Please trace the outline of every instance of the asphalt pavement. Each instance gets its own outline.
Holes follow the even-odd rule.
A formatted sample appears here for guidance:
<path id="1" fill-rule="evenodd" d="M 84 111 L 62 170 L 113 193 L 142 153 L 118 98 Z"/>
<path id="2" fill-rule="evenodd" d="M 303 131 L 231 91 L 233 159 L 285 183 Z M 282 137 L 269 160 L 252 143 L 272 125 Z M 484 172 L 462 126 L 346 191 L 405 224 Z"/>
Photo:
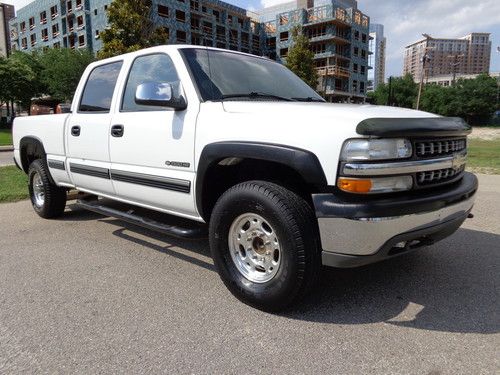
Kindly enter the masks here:
<path id="1" fill-rule="evenodd" d="M 278 315 L 264 313 L 240 303 L 228 292 L 214 271 L 206 241 L 191 242 L 171 239 L 119 221 L 69 207 L 63 219 L 50 221 L 37 218 L 28 201 L 0 205 L 0 374 L 45 373 L 305 373 L 491 374 L 500 373 L 500 176 L 480 176 L 480 187 L 473 219 L 467 221 L 452 237 L 421 251 L 385 262 L 351 270 L 325 269 L 319 289 L 294 309 Z"/>
<path id="2" fill-rule="evenodd" d="M 0 166 L 14 165 L 13 156 L 14 156 L 12 151 L 0 151 Z"/>

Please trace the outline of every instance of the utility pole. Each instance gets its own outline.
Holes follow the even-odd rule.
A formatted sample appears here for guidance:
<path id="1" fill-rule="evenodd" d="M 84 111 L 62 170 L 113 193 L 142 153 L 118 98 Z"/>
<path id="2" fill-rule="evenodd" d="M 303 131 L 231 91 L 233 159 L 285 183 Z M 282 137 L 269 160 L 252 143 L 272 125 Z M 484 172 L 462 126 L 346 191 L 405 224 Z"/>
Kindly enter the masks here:
<path id="1" fill-rule="evenodd" d="M 453 59 L 450 65 L 452 69 L 453 78 L 452 79 L 452 85 L 454 85 L 456 80 L 457 68 L 461 63 L 462 62 L 461 60 L 464 56 L 463 54 L 459 55 L 458 55 L 454 54 L 456 55 L 452 55 L 446 56 L 450 59 Z"/>
<path id="2" fill-rule="evenodd" d="M 426 38 L 425 41 L 426 41 L 424 49 L 424 54 L 422 58 L 422 65 L 420 77 L 420 81 L 419 86 L 417 99 L 416 108 L 418 110 L 420 106 L 421 95 L 423 90 L 424 78 L 426 63 L 431 61 L 431 59 L 428 54 L 429 49 L 430 50 L 435 48 L 433 47 L 429 47 L 429 40 L 433 38 L 430 35 L 426 34 L 421 34 Z"/>

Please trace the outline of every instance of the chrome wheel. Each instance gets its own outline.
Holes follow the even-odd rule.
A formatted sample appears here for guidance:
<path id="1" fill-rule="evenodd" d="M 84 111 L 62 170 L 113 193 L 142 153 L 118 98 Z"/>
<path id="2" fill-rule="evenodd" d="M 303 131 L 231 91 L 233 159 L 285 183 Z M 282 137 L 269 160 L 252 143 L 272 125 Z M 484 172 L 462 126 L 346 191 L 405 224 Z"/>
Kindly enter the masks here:
<path id="1" fill-rule="evenodd" d="M 33 192 L 34 202 L 37 207 L 43 207 L 43 206 L 45 202 L 45 192 L 43 184 L 42 179 L 39 173 L 35 173 L 33 177 L 32 183 L 33 187 Z"/>
<path id="2" fill-rule="evenodd" d="M 242 275 L 249 280 L 256 283 L 264 283 L 269 281 L 277 274 L 281 261 L 281 250 L 279 240 L 275 231 L 267 221 L 259 215 L 252 213 L 245 213 L 234 220 L 230 228 L 228 241 L 230 253 L 235 266 Z"/>

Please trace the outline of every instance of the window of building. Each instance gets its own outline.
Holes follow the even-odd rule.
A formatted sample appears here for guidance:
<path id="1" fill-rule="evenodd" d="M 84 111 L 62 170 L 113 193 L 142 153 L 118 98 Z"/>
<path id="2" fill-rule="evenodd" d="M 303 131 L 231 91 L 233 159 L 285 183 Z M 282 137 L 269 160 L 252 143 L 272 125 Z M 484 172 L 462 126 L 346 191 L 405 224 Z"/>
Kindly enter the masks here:
<path id="1" fill-rule="evenodd" d="M 73 18 L 68 18 L 68 28 L 71 33 L 74 29 L 74 22 Z"/>
<path id="2" fill-rule="evenodd" d="M 79 30 L 84 28 L 84 19 L 82 15 L 77 17 L 77 27 Z"/>
<path id="3" fill-rule="evenodd" d="M 106 11 L 108 9 L 108 5 L 105 5 L 104 8 Z"/>
<path id="4" fill-rule="evenodd" d="M 133 62 L 126 85 L 122 101 L 121 110 L 124 111 L 160 111 L 159 107 L 140 105 L 135 102 L 135 94 L 138 86 L 146 82 L 169 83 L 175 84 L 179 82 L 179 78 L 174 65 L 170 57 L 165 54 L 156 54 L 139 57 Z"/>
<path id="5" fill-rule="evenodd" d="M 48 41 L 48 29 L 46 28 L 44 30 L 43 28 L 41 32 L 42 40 L 44 41 Z"/>
<path id="6" fill-rule="evenodd" d="M 158 10 L 158 15 L 161 17 L 169 17 L 169 8 L 167 6 L 161 5 L 159 4 L 157 8 Z"/>
<path id="7" fill-rule="evenodd" d="M 357 92 L 358 90 L 358 82 L 357 80 L 353 80 L 352 85 L 353 92 Z"/>
<path id="8" fill-rule="evenodd" d="M 364 93 L 365 91 L 365 82 L 360 82 L 360 93 Z"/>
<path id="9" fill-rule="evenodd" d="M 94 15 L 97 15 L 98 13 L 98 9 L 94 9 Z"/>
<path id="10" fill-rule="evenodd" d="M 358 65 L 359 64 L 355 63 L 353 65 L 353 72 L 356 73 L 358 72 Z"/>
<path id="11" fill-rule="evenodd" d="M 283 32 L 281 32 L 280 35 L 280 40 L 283 41 L 287 41 L 289 37 L 289 32 L 287 31 Z"/>
<path id="12" fill-rule="evenodd" d="M 83 8 L 82 1 L 83 0 L 76 0 L 76 10 L 81 10 Z"/>
<path id="13" fill-rule="evenodd" d="M 29 20 L 30 31 L 31 29 L 32 31 L 35 27 L 35 18 L 33 17 L 32 16 Z"/>
<path id="14" fill-rule="evenodd" d="M 70 13 L 73 11 L 72 5 L 72 1 L 70 0 L 66 2 L 67 6 L 67 12 Z"/>
<path id="15" fill-rule="evenodd" d="M 95 39 L 99 39 L 100 37 L 100 31 L 97 29 L 96 28 L 95 35 Z"/>
<path id="16" fill-rule="evenodd" d="M 182 43 L 186 43 L 187 39 L 187 35 L 185 31 L 177 30 L 176 35 L 177 42 Z"/>
<path id="17" fill-rule="evenodd" d="M 59 36 L 60 32 L 59 31 L 59 24 L 57 23 L 52 26 L 52 35 L 54 39 L 56 37 Z"/>
<path id="18" fill-rule="evenodd" d="M 199 1 L 195 0 L 190 0 L 190 9 L 193 10 L 198 11 L 199 9 Z"/>
<path id="19" fill-rule="evenodd" d="M 42 24 L 46 24 L 47 22 L 47 13 L 46 11 L 42 11 L 40 14 L 40 23 Z"/>
<path id="20" fill-rule="evenodd" d="M 176 20 L 180 22 L 185 22 L 185 12 L 184 12 L 180 10 L 176 10 Z"/>
<path id="21" fill-rule="evenodd" d="M 26 30 L 26 21 L 25 23 L 24 21 L 20 23 L 20 28 L 21 32 L 25 32 Z"/>
<path id="22" fill-rule="evenodd" d="M 57 42 L 53 44 L 53 48 L 57 49 L 60 48 L 61 48 L 61 43 L 59 42 Z"/>
<path id="23" fill-rule="evenodd" d="M 85 46 L 85 37 L 84 35 L 80 35 L 78 38 L 78 43 L 80 48 L 81 47 Z"/>
<path id="24" fill-rule="evenodd" d="M 363 32 L 362 37 L 362 42 L 365 43 L 366 43 L 367 39 L 367 34 L 364 34 Z"/>
<path id="25" fill-rule="evenodd" d="M 366 67 L 362 65 L 360 71 L 363 76 L 366 72 Z"/>
<path id="26" fill-rule="evenodd" d="M 51 17 L 52 19 L 56 18 L 58 15 L 58 10 L 57 5 L 50 7 Z"/>
<path id="27" fill-rule="evenodd" d="M 358 47 L 354 47 L 354 56 L 359 56 L 359 48 Z"/>
<path id="28" fill-rule="evenodd" d="M 22 49 L 27 49 L 27 38 L 25 37 L 26 38 L 22 38 L 21 45 Z"/>
<path id="29" fill-rule="evenodd" d="M 288 53 L 288 48 L 284 48 L 280 49 L 280 57 L 286 57 Z"/>
<path id="30" fill-rule="evenodd" d="M 118 76 L 122 66 L 122 62 L 120 61 L 96 67 L 91 72 L 85 86 L 79 107 L 79 112 L 109 112 Z"/>
<path id="31" fill-rule="evenodd" d="M 356 30 L 354 33 L 354 36 L 355 40 L 359 40 L 360 33 L 358 33 L 360 32 Z"/>
<path id="32" fill-rule="evenodd" d="M 365 50 L 361 50 L 361 57 L 364 59 L 366 59 L 367 53 L 367 51 Z"/>
<path id="33" fill-rule="evenodd" d="M 37 43 L 36 38 L 36 34 L 31 34 L 30 37 L 31 46 L 33 46 Z"/>

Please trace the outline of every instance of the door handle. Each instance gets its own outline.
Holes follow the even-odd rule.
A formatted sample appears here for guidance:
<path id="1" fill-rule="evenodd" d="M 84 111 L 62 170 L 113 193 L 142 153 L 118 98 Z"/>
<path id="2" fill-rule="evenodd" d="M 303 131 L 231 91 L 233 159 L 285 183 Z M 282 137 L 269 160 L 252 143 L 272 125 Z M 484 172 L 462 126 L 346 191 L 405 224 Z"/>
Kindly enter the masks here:
<path id="1" fill-rule="evenodd" d="M 80 126 L 73 126 L 71 129 L 71 134 L 76 137 L 80 136 L 81 129 Z"/>
<path id="2" fill-rule="evenodd" d="M 114 137 L 122 137 L 124 133 L 124 126 L 122 125 L 113 125 L 111 128 L 111 135 Z"/>

